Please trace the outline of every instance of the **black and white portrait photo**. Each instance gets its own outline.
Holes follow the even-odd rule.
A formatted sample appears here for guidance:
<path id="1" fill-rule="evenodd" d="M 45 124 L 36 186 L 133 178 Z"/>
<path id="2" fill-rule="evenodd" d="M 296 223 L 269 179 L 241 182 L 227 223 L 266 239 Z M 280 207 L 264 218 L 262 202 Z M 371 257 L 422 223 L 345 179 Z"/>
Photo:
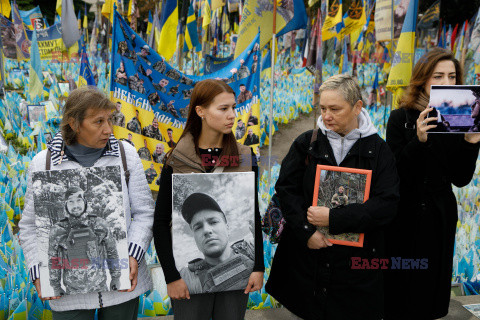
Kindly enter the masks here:
<path id="1" fill-rule="evenodd" d="M 434 110 L 429 112 L 428 117 L 436 117 L 438 120 L 429 122 L 429 125 L 436 125 L 436 127 L 429 130 L 427 132 L 446 133 L 476 133 L 480 132 L 480 86 L 472 85 L 460 85 L 456 86 L 431 86 L 429 106 Z"/>
<path id="2" fill-rule="evenodd" d="M 191 294 L 195 294 L 245 289 L 254 265 L 254 198 L 254 172 L 237 173 L 185 174 L 173 174 L 172 232 L 173 252 L 176 265 Z"/>
<path id="3" fill-rule="evenodd" d="M 38 255 L 40 267 L 40 278 L 43 297 L 47 297 L 126 289 L 130 288 L 126 225 L 120 171 L 120 166 L 108 166 L 77 169 L 42 171 L 33 173 L 34 201 L 35 206 L 38 244 Z"/>
<path id="4" fill-rule="evenodd" d="M 340 208 L 350 204 L 363 203 L 368 199 L 370 187 L 371 174 L 371 170 L 356 169 L 340 167 L 333 167 L 318 165 L 317 168 L 314 197 L 313 205 L 326 207 L 330 209 Z M 318 227 L 318 230 L 326 236 L 332 243 L 350 245 L 363 241 L 363 235 L 356 233 L 347 233 L 335 235 L 329 234 L 329 227 Z"/>

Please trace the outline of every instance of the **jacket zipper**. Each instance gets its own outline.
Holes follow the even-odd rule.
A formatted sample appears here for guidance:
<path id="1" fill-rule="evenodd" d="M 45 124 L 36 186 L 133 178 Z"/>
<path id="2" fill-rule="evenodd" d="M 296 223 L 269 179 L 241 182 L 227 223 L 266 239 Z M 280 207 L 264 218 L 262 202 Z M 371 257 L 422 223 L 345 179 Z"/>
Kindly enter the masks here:
<path id="1" fill-rule="evenodd" d="M 103 305 L 102 296 L 100 292 L 98 293 L 99 303 L 100 308 L 103 308 Z"/>
<path id="2" fill-rule="evenodd" d="M 341 150 L 340 157 L 340 163 L 337 164 L 340 165 L 340 164 L 343 160 L 344 159 L 343 155 L 344 151 L 344 139 L 346 138 L 342 137 L 341 138 L 341 148 L 340 152 Z"/>

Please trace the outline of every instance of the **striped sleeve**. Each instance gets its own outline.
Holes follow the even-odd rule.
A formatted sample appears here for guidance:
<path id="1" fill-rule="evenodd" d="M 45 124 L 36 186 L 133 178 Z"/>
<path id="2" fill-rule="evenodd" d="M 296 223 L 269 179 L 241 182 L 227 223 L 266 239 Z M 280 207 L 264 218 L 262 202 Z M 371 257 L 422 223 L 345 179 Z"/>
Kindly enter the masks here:
<path id="1" fill-rule="evenodd" d="M 131 256 L 136 259 L 139 264 L 141 260 L 142 260 L 145 254 L 145 250 L 139 245 L 131 242 L 130 244 L 129 242 L 129 249 L 128 247 L 129 256 Z"/>
<path id="2" fill-rule="evenodd" d="M 32 283 L 34 283 L 37 278 L 38 280 L 39 276 L 39 264 L 37 264 L 30 268 L 30 274 Z"/>

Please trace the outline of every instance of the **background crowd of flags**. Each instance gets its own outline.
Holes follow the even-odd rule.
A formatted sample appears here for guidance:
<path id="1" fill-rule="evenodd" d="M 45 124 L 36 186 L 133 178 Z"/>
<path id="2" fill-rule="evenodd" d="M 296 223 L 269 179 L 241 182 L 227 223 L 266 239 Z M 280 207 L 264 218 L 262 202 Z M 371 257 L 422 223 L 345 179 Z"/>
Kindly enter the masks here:
<path id="1" fill-rule="evenodd" d="M 55 24 L 49 26 L 38 7 L 28 11 L 20 10 L 15 2 L 0 0 L 0 13 L 20 32 L 14 39 L 16 59 L 2 59 L 6 94 L 0 101 L 0 138 L 6 138 L 6 145 L 0 145 L 0 319 L 51 319 L 51 313 L 48 302 L 41 302 L 29 280 L 17 234 L 26 189 L 28 164 L 36 153 L 46 148 L 47 134 L 58 130 L 62 105 L 70 89 L 84 85 L 95 85 L 105 92 L 109 91 L 110 64 L 109 37 L 114 8 L 121 9 L 135 31 L 136 20 L 147 19 L 146 33 L 140 34 L 154 51 L 158 52 L 176 68 L 200 75 L 206 73 L 206 64 L 220 66 L 238 55 L 249 38 L 260 30 L 263 41 L 260 46 L 262 77 L 260 88 L 261 144 L 268 144 L 268 110 L 270 103 L 270 68 L 275 67 L 274 124 L 285 123 L 297 117 L 300 112 L 311 112 L 314 91 L 328 76 L 346 72 L 355 74 L 368 99 L 367 103 L 373 121 L 383 134 L 392 103 L 409 81 L 413 65 L 420 55 L 434 45 L 451 49 L 464 66 L 467 84 L 480 84 L 480 13 L 466 13 L 463 24 L 450 25 L 440 20 L 440 0 L 435 1 L 418 20 L 418 0 L 410 0 L 398 39 L 376 40 L 376 29 L 381 25 L 374 5 L 386 0 L 354 0 L 347 9 L 340 0 L 309 0 L 308 14 L 303 1 L 279 1 L 280 12 L 277 17 L 278 43 L 272 55 L 277 59 L 272 63 L 269 43 L 273 33 L 271 26 L 273 16 L 263 0 L 246 0 L 238 4 L 236 15 L 230 15 L 235 9 L 217 0 L 203 0 L 185 1 L 181 11 L 177 0 L 165 0 L 145 17 L 140 17 L 134 0 L 124 7 L 122 1 L 107 0 L 92 22 L 87 20 L 86 7 L 74 8 L 72 0 L 57 0 Z M 470 185 L 454 192 L 463 200 L 460 205 L 453 280 L 463 283 L 466 293 L 480 294 L 480 282 L 476 280 L 480 264 L 477 252 L 480 248 L 479 237 L 480 180 L 478 170 Z M 164 292 L 152 291 L 140 297 L 139 316 L 151 316 L 171 313 L 169 300 Z M 48 60 L 42 58 L 46 45 L 41 38 L 46 31 L 60 26 L 64 54 Z M 263 289 L 260 293 L 251 295 L 249 305 L 253 308 L 270 308 L 278 305 Z M 46 119 L 33 125 L 29 122 L 27 105 L 45 103 Z M 265 209 L 273 190 L 273 183 L 268 190 L 265 172 L 260 179 L 259 195 L 261 211 Z M 265 240 L 264 245 L 268 270 L 275 247 Z M 152 246 L 147 253 L 148 264 L 156 263 L 155 251 Z M 43 28 L 35 30 L 34 19 L 43 19 Z M 273 182 L 278 175 L 279 165 L 272 167 Z M 396 94 L 389 101 L 385 89 Z M 3 48 L 7 45 L 4 37 Z"/>
<path id="2" fill-rule="evenodd" d="M 459 60 L 465 61 L 468 52 L 472 52 L 476 63 L 480 62 L 480 51 L 478 47 L 479 20 L 469 16 L 462 25 L 448 25 L 440 20 L 440 0 L 433 3 L 422 15 L 417 24 L 418 0 L 410 0 L 404 23 L 395 24 L 395 28 L 403 28 L 399 39 L 378 42 L 375 38 L 376 18 L 375 5 L 386 0 L 353 0 L 346 9 L 340 0 L 317 0 L 309 3 L 318 9 L 309 8 L 310 17 L 302 0 L 279 2 L 276 35 L 281 36 L 291 31 L 303 29 L 303 41 L 299 43 L 306 59 L 312 49 L 318 52 L 316 43 L 309 40 L 321 38 L 320 44 L 330 50 L 323 49 L 322 58 L 341 60 L 340 72 L 356 72 L 356 64 L 368 61 L 364 56 L 377 56 L 376 62 L 382 64 L 381 70 L 386 73 L 393 67 L 387 88 L 394 92 L 407 84 L 415 53 L 415 38 L 421 37 L 429 46 L 434 45 L 450 48 Z M 202 0 L 182 1 L 181 13 L 179 0 L 164 0 L 155 5 L 155 12 L 148 11 L 146 34 L 141 34 L 152 49 L 181 69 L 185 60 L 196 59 L 197 63 L 193 70 L 196 75 L 200 73 L 200 65 L 207 55 L 224 58 L 232 55 L 236 58 L 250 42 L 253 37 L 260 29 L 262 49 L 271 40 L 273 17 L 270 7 L 260 0 L 246 0 L 238 2 L 236 7 L 224 4 L 218 0 Z M 108 61 L 108 50 L 102 48 L 109 45 L 108 34 L 111 30 L 114 7 L 122 9 L 126 18 L 136 27 L 139 11 L 135 0 L 130 0 L 124 9 L 123 1 L 107 0 L 101 8 L 101 15 L 97 14 L 89 30 L 85 5 L 82 21 L 81 10 L 73 7 L 73 0 L 57 0 L 56 9 L 58 15 L 56 21 L 61 24 L 63 42 L 67 49 L 75 45 L 80 58 L 82 49 L 78 42 L 82 33 L 86 53 L 99 55 L 104 51 L 103 58 Z M 26 31 L 33 29 L 33 17 L 43 17 L 39 7 L 26 11 L 19 10 L 17 5 L 6 0 L 1 0 L 0 10 L 7 17 L 11 16 L 16 30 L 25 30 L 16 36 L 17 60 L 30 59 L 30 50 L 24 42 L 30 40 Z M 380 45 L 386 54 L 373 54 Z M 99 37 L 103 37 L 103 43 L 97 47 Z M 398 55 L 402 58 L 398 66 Z M 392 16 L 389 24 L 393 24 Z M 354 65 L 350 69 L 348 63 Z M 319 17 L 323 23 L 318 23 Z M 49 23 L 44 23 L 44 29 Z M 312 64 L 309 69 L 313 71 Z"/>

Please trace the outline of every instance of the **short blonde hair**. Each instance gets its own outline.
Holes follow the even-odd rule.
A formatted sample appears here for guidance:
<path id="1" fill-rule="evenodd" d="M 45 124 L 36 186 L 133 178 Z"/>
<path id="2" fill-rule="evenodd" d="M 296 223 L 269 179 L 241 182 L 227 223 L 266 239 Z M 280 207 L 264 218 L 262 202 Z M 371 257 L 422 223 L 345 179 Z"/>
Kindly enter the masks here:
<path id="1" fill-rule="evenodd" d="M 106 96 L 95 87 L 91 86 L 84 86 L 71 91 L 65 104 L 63 112 L 63 118 L 60 127 L 64 141 L 68 145 L 74 144 L 77 140 L 75 130 L 70 126 L 69 122 L 72 118 L 78 126 L 85 118 L 88 109 L 101 110 L 115 110 L 115 105 Z"/>
<path id="2" fill-rule="evenodd" d="M 349 104 L 353 107 L 359 100 L 363 101 L 361 91 L 359 86 L 357 82 L 351 75 L 347 74 L 339 74 L 331 77 L 324 81 L 319 90 L 319 95 L 321 95 L 323 91 L 332 90 L 338 91 Z"/>

